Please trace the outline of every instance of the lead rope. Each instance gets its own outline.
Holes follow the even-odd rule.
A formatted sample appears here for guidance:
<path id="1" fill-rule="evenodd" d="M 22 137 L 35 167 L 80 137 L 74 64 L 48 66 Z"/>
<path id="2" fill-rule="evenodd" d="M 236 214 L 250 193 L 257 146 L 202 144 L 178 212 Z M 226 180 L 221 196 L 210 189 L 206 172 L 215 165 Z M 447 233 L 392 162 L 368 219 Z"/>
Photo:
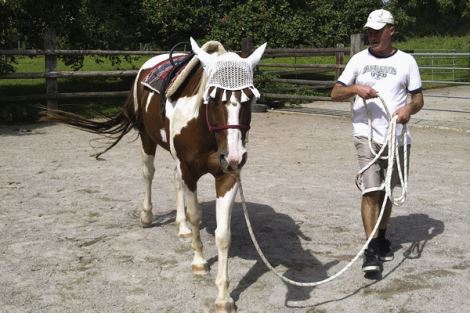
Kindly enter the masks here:
<path id="1" fill-rule="evenodd" d="M 259 245 L 254 234 L 249 217 L 240 177 L 237 175 L 237 181 L 240 193 L 243 211 L 246 221 L 248 230 L 252 241 L 261 259 L 270 270 L 283 281 L 289 284 L 302 287 L 314 287 L 328 282 L 338 277 L 351 267 L 354 262 L 362 255 L 377 231 L 384 213 L 387 199 L 390 199 L 394 204 L 399 205 L 405 201 L 406 197 L 408 176 L 407 163 L 407 148 L 406 125 L 403 125 L 402 137 L 404 145 L 404 173 L 401 172 L 401 167 L 397 165 L 402 189 L 402 195 L 398 198 L 393 198 L 392 192 L 391 179 L 395 158 L 399 165 L 399 149 L 397 149 L 396 134 L 396 130 L 397 116 L 391 118 L 390 114 L 383 99 L 379 97 L 385 107 L 389 121 L 389 125 L 386 142 L 378 153 L 374 152 L 371 145 L 372 137 L 372 127 L 366 101 L 363 101 L 369 118 L 369 126 L 371 130 L 369 137 L 369 146 L 372 152 L 376 155 L 373 161 L 372 161 L 357 173 L 358 177 L 386 151 L 384 147 L 388 146 L 388 163 L 387 172 L 385 180 L 385 188 L 386 192 L 378 219 L 370 236 L 357 254 L 345 267 L 335 274 L 322 280 L 313 282 L 298 282 L 285 277 L 274 268 L 266 258 Z"/>

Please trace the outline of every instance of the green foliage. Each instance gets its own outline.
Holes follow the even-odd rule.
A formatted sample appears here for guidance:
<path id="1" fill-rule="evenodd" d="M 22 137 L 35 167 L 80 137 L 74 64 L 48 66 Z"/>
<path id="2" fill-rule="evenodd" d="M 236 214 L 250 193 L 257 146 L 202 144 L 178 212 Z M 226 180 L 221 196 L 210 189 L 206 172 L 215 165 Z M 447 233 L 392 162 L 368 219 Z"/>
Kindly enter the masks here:
<path id="1" fill-rule="evenodd" d="M 233 3 L 230 1 L 200 0 L 187 1 L 177 0 L 173 1 L 161 0 L 142 0 L 143 11 L 146 13 L 143 21 L 151 32 L 148 35 L 147 39 L 154 42 L 159 46 L 167 50 L 176 43 L 184 41 L 189 41 L 189 37 L 200 38 L 207 34 L 212 26 L 219 19 L 219 9 L 225 9 L 225 5 Z"/>
<path id="2" fill-rule="evenodd" d="M 463 35 L 468 33 L 470 25 L 470 1 L 466 0 L 430 0 L 426 1 L 416 0 L 390 0 L 388 7 L 395 15 L 399 23 L 399 30 L 406 36 L 441 35 Z"/>
<path id="3" fill-rule="evenodd" d="M 187 41 L 190 36 L 205 40 L 214 39 L 222 42 L 233 50 L 239 49 L 241 38 L 251 37 L 257 45 L 267 41 L 270 47 L 297 47 L 302 46 L 325 47 L 348 42 L 351 33 L 360 32 L 369 12 L 375 9 L 385 6 L 394 13 L 402 38 L 413 35 L 460 34 L 468 32 L 470 24 L 470 0 L 390 0 L 384 5 L 382 0 L 345 0 L 341 1 L 319 0 L 196 0 L 138 0 L 81 0 L 77 1 L 35 0 L 0 0 L 0 46 L 4 48 L 15 47 L 17 39 L 26 42 L 28 47 L 42 49 L 44 44 L 44 35 L 49 31 L 55 32 L 58 38 L 57 47 L 64 49 L 138 49 L 140 43 L 151 43 L 160 49 L 168 49 L 176 43 L 182 41 Z M 83 58 L 63 58 L 67 64 L 74 64 L 77 68 L 81 66 Z"/>
<path id="4" fill-rule="evenodd" d="M 361 31 L 366 17 L 371 10 L 381 6 L 381 1 L 375 0 L 365 0 L 360 2 L 351 0 L 339 1 L 316 0 L 304 1 L 272 0 L 273 1 L 262 0 L 258 1 L 243 1 L 225 14 L 221 20 L 215 24 L 209 34 L 209 38 L 215 38 L 230 46 L 238 46 L 242 38 L 247 37 L 253 38 L 257 45 L 267 41 L 270 48 L 307 46 L 314 47 L 332 47 L 339 43 L 348 43 L 350 34 L 354 32 Z"/>
<path id="5" fill-rule="evenodd" d="M 14 12 L 16 7 L 14 6 L 13 2 L 6 2 L 0 1 L 0 49 L 6 49 L 14 47 L 14 42 L 18 35 L 16 29 L 14 25 Z M 6 73 L 15 71 L 13 65 L 16 64 L 16 58 L 13 56 L 0 56 L 0 73 Z"/>
<path id="6" fill-rule="evenodd" d="M 0 49 L 16 48 L 19 40 L 25 48 L 43 49 L 45 34 L 56 34 L 56 47 L 60 49 L 138 49 L 141 43 L 150 43 L 153 49 L 167 50 L 178 42 L 187 41 L 191 35 L 201 43 L 206 40 L 219 40 L 230 50 L 239 50 L 242 38 L 251 37 L 256 46 L 268 41 L 268 48 L 289 47 L 334 47 L 337 43 L 349 44 L 351 34 L 361 32 L 367 16 L 372 10 L 385 7 L 393 13 L 398 25 L 397 46 L 403 49 L 470 49 L 470 0 L 365 0 L 361 1 L 353 0 L 334 1 L 328 0 L 170 0 L 80 0 L 74 1 L 38 0 L 0 0 Z M 98 56 L 85 57 L 79 56 L 61 56 L 58 70 L 100 69 L 138 68 L 143 61 L 136 57 Z M 19 71 L 42 71 L 44 67 L 43 58 L 34 59 L 11 56 L 0 56 L 0 73 Z M 18 90 L 15 86 L 28 86 L 29 91 L 39 87 L 40 93 L 44 92 L 42 82 L 26 80 L 0 81 L 0 95 L 15 94 Z M 274 92 L 292 87 L 280 84 L 276 85 L 266 83 L 274 73 L 263 73 L 257 75 L 257 83 L 262 89 Z M 304 58 L 286 61 L 302 63 L 334 63 L 326 58 L 313 60 Z M 86 86 L 86 82 L 64 80 L 58 88 L 74 88 L 69 86 Z M 456 40 L 452 37 L 432 37 L 416 38 L 433 35 L 460 35 Z M 301 93 L 310 94 L 310 90 L 298 88 Z M 15 116 L 27 116 L 24 110 Z M 106 81 L 113 87 L 115 82 Z"/>

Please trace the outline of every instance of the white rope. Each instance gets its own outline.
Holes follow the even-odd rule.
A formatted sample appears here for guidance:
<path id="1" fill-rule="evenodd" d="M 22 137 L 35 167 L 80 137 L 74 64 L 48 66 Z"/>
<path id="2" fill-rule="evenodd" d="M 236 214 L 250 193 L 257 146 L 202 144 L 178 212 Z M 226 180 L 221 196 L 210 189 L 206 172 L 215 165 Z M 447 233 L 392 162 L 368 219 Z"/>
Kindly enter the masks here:
<path id="1" fill-rule="evenodd" d="M 397 149 L 396 134 L 396 128 L 397 116 L 391 118 L 385 103 L 383 99 L 379 97 L 386 109 L 389 120 L 389 127 L 387 135 L 387 140 L 380 151 L 376 155 L 370 143 L 370 148 L 376 156 L 372 162 L 371 162 L 358 172 L 358 176 L 360 175 L 378 159 L 386 151 L 384 147 L 388 146 L 388 163 L 387 172 L 385 180 L 385 195 L 379 216 L 371 234 L 355 257 L 342 269 L 335 274 L 322 280 L 313 282 L 298 282 L 285 277 L 274 268 L 267 259 L 261 249 L 257 241 L 252 228 L 247 209 L 242 186 L 239 176 L 237 176 L 237 181 L 240 193 L 241 202 L 249 233 L 252 241 L 261 259 L 270 270 L 283 281 L 289 284 L 302 287 L 314 287 L 331 281 L 339 276 L 349 269 L 356 260 L 362 255 L 377 231 L 384 213 L 387 199 L 398 205 L 402 204 L 406 198 L 407 183 L 408 179 L 407 160 L 407 152 L 406 123 L 403 127 L 402 135 L 404 146 L 404 173 L 401 172 L 399 153 L 399 149 Z M 402 184 L 402 195 L 396 199 L 393 198 L 392 193 L 391 179 L 395 157 L 397 161 L 400 180 Z M 369 127 L 372 128 L 370 120 L 371 120 L 369 115 Z M 367 111 L 367 105 L 364 99 L 364 104 Z M 368 139 L 371 141 L 371 134 Z"/>

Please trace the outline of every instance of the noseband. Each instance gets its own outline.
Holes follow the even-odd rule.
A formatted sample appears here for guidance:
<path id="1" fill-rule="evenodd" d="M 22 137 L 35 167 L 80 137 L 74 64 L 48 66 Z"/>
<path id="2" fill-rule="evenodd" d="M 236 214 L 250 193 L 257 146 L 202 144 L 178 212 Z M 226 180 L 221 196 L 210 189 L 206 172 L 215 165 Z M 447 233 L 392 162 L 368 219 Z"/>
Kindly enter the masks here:
<path id="1" fill-rule="evenodd" d="M 210 124 L 208 110 L 209 112 L 209 100 L 206 104 L 205 112 L 206 114 L 206 120 L 208 128 L 210 132 L 216 132 L 228 129 L 242 129 L 249 130 L 251 126 L 247 125 L 241 124 L 236 124 L 230 125 L 232 124 L 214 126 Z"/>

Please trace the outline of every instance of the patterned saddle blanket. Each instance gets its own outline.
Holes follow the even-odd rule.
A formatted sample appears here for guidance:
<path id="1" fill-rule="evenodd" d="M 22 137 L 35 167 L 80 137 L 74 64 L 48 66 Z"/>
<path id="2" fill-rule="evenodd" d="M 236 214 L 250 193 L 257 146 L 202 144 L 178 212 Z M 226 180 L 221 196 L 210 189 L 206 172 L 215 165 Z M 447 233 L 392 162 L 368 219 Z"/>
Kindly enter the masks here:
<path id="1" fill-rule="evenodd" d="M 161 95 L 165 95 L 165 91 L 172 82 L 185 67 L 190 60 L 193 56 L 193 53 L 188 53 L 190 54 L 174 56 L 172 59 L 174 64 L 172 64 L 169 58 L 164 60 L 153 67 L 147 76 L 142 83 L 143 85 L 160 94 Z"/>

